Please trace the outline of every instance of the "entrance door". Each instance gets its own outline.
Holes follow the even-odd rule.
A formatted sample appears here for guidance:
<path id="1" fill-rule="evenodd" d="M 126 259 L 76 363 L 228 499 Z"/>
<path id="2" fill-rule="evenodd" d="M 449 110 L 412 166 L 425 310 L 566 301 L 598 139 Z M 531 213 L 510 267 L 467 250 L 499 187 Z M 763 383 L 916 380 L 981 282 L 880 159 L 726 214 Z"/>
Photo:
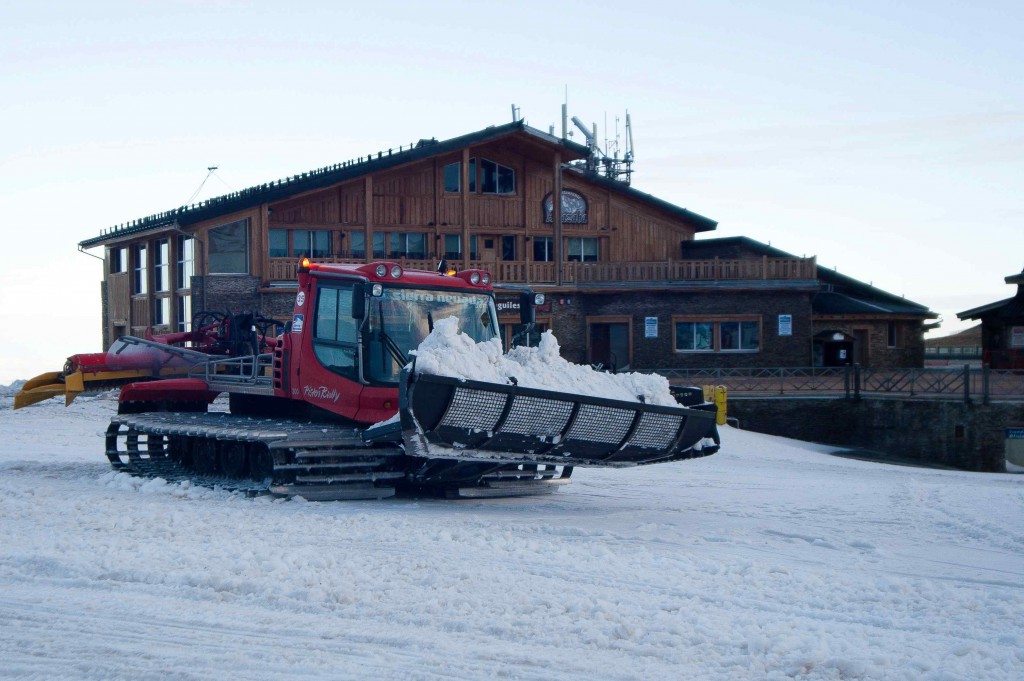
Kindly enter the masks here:
<path id="1" fill-rule="evenodd" d="M 629 336 L 629 324 L 624 322 L 612 322 L 608 323 L 589 323 L 589 342 L 588 363 L 595 365 L 600 364 L 603 369 L 615 372 L 630 371 L 631 362 Z"/>
<path id="2" fill-rule="evenodd" d="M 853 363 L 853 341 L 844 341 L 840 342 L 824 342 L 824 367 L 836 367 L 848 365 Z"/>

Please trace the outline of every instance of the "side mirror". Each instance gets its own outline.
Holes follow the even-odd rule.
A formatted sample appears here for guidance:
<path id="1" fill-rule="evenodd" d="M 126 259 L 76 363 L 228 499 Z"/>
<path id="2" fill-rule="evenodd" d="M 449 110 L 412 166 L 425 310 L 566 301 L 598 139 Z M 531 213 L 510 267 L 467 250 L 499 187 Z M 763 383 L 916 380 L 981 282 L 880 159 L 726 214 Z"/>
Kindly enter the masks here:
<path id="1" fill-rule="evenodd" d="M 353 285 L 351 311 L 351 316 L 355 319 L 363 319 L 365 316 L 366 302 L 366 292 L 364 283 L 360 282 Z"/>

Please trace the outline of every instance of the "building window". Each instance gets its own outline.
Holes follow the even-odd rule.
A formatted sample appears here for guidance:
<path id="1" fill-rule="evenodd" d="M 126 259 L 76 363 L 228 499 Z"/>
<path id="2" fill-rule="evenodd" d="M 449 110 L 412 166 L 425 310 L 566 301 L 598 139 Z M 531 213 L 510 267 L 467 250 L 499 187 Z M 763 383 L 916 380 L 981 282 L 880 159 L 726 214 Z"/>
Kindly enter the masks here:
<path id="1" fill-rule="evenodd" d="M 177 258 L 176 285 L 178 289 L 191 289 L 191 280 L 195 273 L 194 266 L 194 248 L 195 242 L 192 237 L 181 237 L 177 242 Z"/>
<path id="2" fill-rule="evenodd" d="M 567 258 L 570 261 L 597 262 L 598 259 L 598 238 L 580 238 L 574 237 L 568 239 Z"/>
<path id="3" fill-rule="evenodd" d="M 461 162 L 457 162 L 448 164 L 444 167 L 444 191 L 449 192 L 456 193 L 461 191 Z"/>
<path id="4" fill-rule="evenodd" d="M 457 234 L 446 234 L 444 237 L 444 258 L 450 260 L 458 260 L 463 259 L 461 235 Z M 470 235 L 470 259 L 478 259 L 478 254 L 477 247 L 478 243 L 476 235 Z"/>
<path id="5" fill-rule="evenodd" d="M 139 295 L 145 295 L 148 291 L 148 272 L 147 247 L 143 244 L 133 246 L 133 280 L 132 293 Z"/>
<path id="6" fill-rule="evenodd" d="M 515 194 L 515 172 L 512 168 L 484 159 L 480 159 L 480 180 L 481 194 Z"/>
<path id="7" fill-rule="evenodd" d="M 481 194 L 494 194 L 505 195 L 516 194 L 516 176 L 515 169 L 489 160 L 472 158 L 469 162 L 469 193 L 475 193 L 479 185 Z M 452 193 L 461 191 L 461 162 L 455 162 L 444 166 L 444 191 Z"/>
<path id="8" fill-rule="evenodd" d="M 553 237 L 533 237 L 533 260 L 544 262 L 554 260 L 554 255 L 553 248 L 554 242 Z"/>
<path id="9" fill-rule="evenodd" d="M 894 348 L 898 347 L 898 329 L 895 321 L 887 321 L 887 347 Z"/>
<path id="10" fill-rule="evenodd" d="M 170 306 L 171 304 L 170 297 L 164 296 L 155 299 L 153 307 L 153 317 L 152 326 L 162 326 L 170 324 Z"/>
<path id="11" fill-rule="evenodd" d="M 248 220 L 239 220 L 210 230 L 208 241 L 208 268 L 210 273 L 248 273 Z"/>
<path id="12" fill-rule="evenodd" d="M 676 320 L 674 322 L 674 347 L 677 352 L 758 352 L 760 348 L 760 319 L 710 319 Z"/>
<path id="13" fill-rule="evenodd" d="M 292 237 L 293 257 L 327 258 L 331 256 L 331 232 L 322 230 L 293 230 Z"/>
<path id="14" fill-rule="evenodd" d="M 675 350 L 683 352 L 699 352 L 713 351 L 714 324 L 710 322 L 675 322 Z"/>
<path id="15" fill-rule="evenodd" d="M 759 347 L 759 323 L 754 321 L 724 321 L 719 323 L 719 351 L 757 351 Z"/>
<path id="16" fill-rule="evenodd" d="M 501 237 L 502 255 L 502 260 L 507 261 L 512 261 L 516 260 L 516 235 L 504 235 Z"/>
<path id="17" fill-rule="evenodd" d="M 374 232 L 373 237 L 373 257 L 378 258 L 401 259 L 399 258 L 426 259 L 426 233 L 386 232 Z"/>
<path id="18" fill-rule="evenodd" d="M 170 290 L 169 269 L 169 245 L 168 240 L 165 239 L 155 242 L 153 265 L 154 275 L 154 288 L 156 292 L 164 292 Z"/>
<path id="19" fill-rule="evenodd" d="M 127 271 L 127 249 L 123 247 L 116 247 L 108 250 L 109 269 L 109 273 L 114 274 L 123 273 Z"/>
<path id="20" fill-rule="evenodd" d="M 579 193 L 571 190 L 563 190 L 561 194 L 561 224 L 588 224 L 588 206 L 585 197 Z M 553 193 L 549 193 L 544 199 L 542 204 L 545 223 L 553 223 Z"/>
<path id="21" fill-rule="evenodd" d="M 282 229 L 270 229 L 268 233 L 269 243 L 269 257 L 274 258 L 284 258 L 289 257 L 288 234 L 288 230 Z"/>
<path id="22" fill-rule="evenodd" d="M 350 257 L 355 258 L 366 258 L 366 249 L 365 232 L 352 232 L 348 234 L 350 253 Z"/>
<path id="23" fill-rule="evenodd" d="M 191 321 L 192 317 L 191 302 L 191 295 L 183 295 L 177 297 L 177 330 L 180 332 L 186 332 L 191 330 Z"/>

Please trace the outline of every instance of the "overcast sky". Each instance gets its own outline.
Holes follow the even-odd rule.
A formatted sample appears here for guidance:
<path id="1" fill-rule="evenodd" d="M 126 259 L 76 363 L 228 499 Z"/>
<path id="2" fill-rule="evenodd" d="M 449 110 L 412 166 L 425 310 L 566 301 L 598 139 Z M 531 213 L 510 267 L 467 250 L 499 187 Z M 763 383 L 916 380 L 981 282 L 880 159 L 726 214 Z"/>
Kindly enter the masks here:
<path id="1" fill-rule="evenodd" d="M 615 118 L 631 112 L 636 152 L 634 187 L 719 221 L 715 236 L 749 236 L 929 306 L 944 318 L 940 335 L 964 328 L 954 313 L 1013 295 L 1003 278 L 1024 268 L 1024 105 L 1020 72 L 1024 54 L 1024 4 L 1017 2 L 624 2 L 386 2 L 371 3 L 206 1 L 98 2 L 6 3 L 0 11 L 0 212 L 6 224 L 0 261 L 1 383 L 59 368 L 68 354 L 100 350 L 100 260 L 77 252 L 77 243 L 113 225 L 176 207 L 191 198 L 213 164 L 219 167 L 198 198 L 206 198 L 425 138 L 445 139 L 510 121 L 512 103 L 534 128 L 557 124 L 567 93 L 569 114 L 599 125 L 598 137 L 614 136 Z"/>

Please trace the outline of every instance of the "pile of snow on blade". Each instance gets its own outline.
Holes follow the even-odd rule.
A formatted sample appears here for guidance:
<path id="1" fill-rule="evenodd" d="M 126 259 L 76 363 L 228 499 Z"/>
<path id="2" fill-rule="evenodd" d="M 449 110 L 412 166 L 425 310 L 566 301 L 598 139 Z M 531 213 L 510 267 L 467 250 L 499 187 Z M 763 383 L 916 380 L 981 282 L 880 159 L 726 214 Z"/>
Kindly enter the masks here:
<path id="1" fill-rule="evenodd" d="M 597 371 L 588 366 L 570 363 L 560 356 L 558 342 L 551 331 L 543 332 L 538 347 L 516 347 L 504 355 L 499 338 L 478 343 L 458 330 L 458 319 L 451 317 L 436 322 L 432 331 L 414 352 L 417 372 L 508 385 L 510 378 L 515 378 L 519 386 L 636 402 L 641 395 L 646 403 L 667 406 L 679 406 L 670 393 L 668 380 L 662 376 L 636 373 L 613 374 Z"/>

